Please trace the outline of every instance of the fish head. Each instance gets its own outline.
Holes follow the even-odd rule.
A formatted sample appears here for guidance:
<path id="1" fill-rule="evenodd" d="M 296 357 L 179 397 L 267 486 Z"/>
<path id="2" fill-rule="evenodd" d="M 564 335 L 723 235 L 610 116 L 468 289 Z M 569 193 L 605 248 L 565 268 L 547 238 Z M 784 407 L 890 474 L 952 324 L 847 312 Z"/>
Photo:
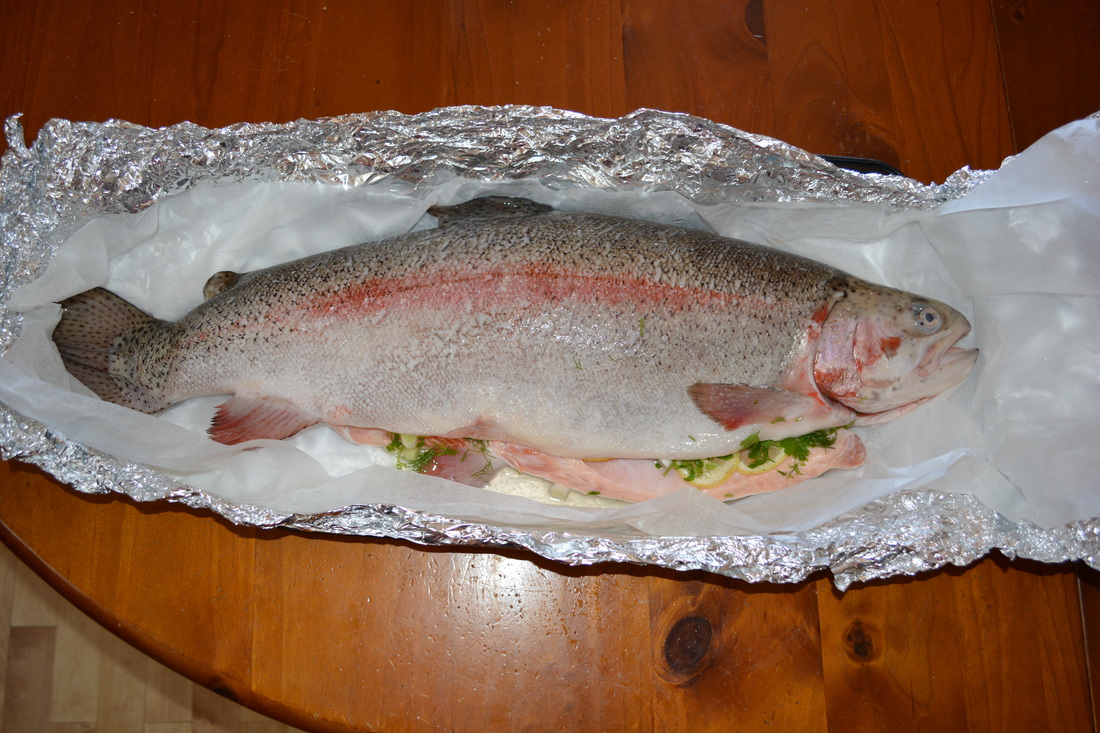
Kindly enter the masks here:
<path id="1" fill-rule="evenodd" d="M 955 345 L 970 332 L 970 323 L 960 312 L 941 302 L 900 291 L 854 281 L 836 289 L 836 301 L 823 322 L 814 358 L 814 379 L 822 393 L 861 414 L 860 424 L 886 421 L 963 382 L 971 371 L 978 355 L 978 349 L 964 349 Z"/>

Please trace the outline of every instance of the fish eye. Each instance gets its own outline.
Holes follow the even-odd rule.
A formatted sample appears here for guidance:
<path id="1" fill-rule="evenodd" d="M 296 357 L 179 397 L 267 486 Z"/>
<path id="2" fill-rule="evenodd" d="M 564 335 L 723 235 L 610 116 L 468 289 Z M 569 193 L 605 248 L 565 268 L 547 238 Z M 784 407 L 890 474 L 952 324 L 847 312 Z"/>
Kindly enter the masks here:
<path id="1" fill-rule="evenodd" d="M 914 310 L 915 320 L 915 324 L 918 330 L 925 334 L 932 334 L 937 332 L 943 326 L 943 320 L 941 315 L 938 310 L 928 305 L 918 305 Z"/>

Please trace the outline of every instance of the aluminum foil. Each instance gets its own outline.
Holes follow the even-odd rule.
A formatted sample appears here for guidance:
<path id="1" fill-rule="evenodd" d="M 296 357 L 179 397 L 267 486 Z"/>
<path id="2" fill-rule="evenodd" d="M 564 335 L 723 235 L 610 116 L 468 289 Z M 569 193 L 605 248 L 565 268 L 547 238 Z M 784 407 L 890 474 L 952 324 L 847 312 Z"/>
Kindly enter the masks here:
<path id="1" fill-rule="evenodd" d="M 991 173 L 962 169 L 940 185 L 925 185 L 904 177 L 852 173 L 784 143 L 687 115 L 642 110 L 618 120 L 599 119 L 543 107 L 458 107 L 413 116 L 384 112 L 281 124 L 241 124 L 213 130 L 187 123 L 156 130 L 112 120 L 101 124 L 51 120 L 28 148 L 17 116 L 5 123 L 9 146 L 0 176 L 0 246 L 4 270 L 0 290 L 0 350 L 7 351 L 20 332 L 21 315 L 6 306 L 14 288 L 40 274 L 62 242 L 82 225 L 101 214 L 139 212 L 161 199 L 203 183 L 233 181 L 289 181 L 383 186 L 413 196 L 454 175 L 489 183 L 534 178 L 550 189 L 584 187 L 608 190 L 674 191 L 696 203 L 842 201 L 875 204 L 885 210 L 929 210 L 963 195 Z M 62 438 L 47 427 L 0 405 L 2 456 L 32 462 L 83 493 L 121 492 L 140 501 L 167 501 L 208 508 L 241 525 L 403 539 L 433 545 L 522 548 L 571 565 L 621 561 L 681 569 L 701 569 L 754 582 L 796 582 L 821 569 L 831 570 L 837 585 L 969 563 L 991 551 L 1050 562 L 1080 559 L 1100 568 L 1100 518 L 1045 530 L 1028 523 L 1013 523 L 968 495 L 927 491 L 900 491 L 808 531 L 761 536 L 671 537 L 632 533 L 594 535 L 475 524 L 395 506 L 372 504 L 316 515 L 288 515 L 264 507 L 236 504 L 178 482 L 141 465 L 127 463 Z"/>

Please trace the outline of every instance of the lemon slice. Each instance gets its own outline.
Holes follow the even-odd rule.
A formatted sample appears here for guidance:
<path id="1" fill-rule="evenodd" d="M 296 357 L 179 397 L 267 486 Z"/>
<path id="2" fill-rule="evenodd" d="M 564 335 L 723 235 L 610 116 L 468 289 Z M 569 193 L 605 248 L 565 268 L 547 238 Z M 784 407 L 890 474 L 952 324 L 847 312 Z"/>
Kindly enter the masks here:
<path id="1" fill-rule="evenodd" d="M 776 468 L 782 464 L 789 456 L 779 445 L 773 444 L 768 447 L 768 454 L 766 459 L 758 465 L 753 465 L 760 458 L 753 460 L 748 457 L 749 450 L 743 450 L 734 456 L 738 458 L 736 470 L 743 474 L 760 474 Z"/>

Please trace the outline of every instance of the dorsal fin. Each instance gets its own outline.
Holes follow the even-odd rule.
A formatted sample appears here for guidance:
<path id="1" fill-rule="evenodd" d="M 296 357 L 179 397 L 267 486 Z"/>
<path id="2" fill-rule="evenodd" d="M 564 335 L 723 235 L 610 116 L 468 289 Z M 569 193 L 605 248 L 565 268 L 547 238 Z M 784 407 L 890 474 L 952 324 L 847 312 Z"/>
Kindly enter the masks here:
<path id="1" fill-rule="evenodd" d="M 232 271 L 220 271 L 211 276 L 204 285 L 203 290 L 204 299 L 208 300 L 222 293 L 231 288 L 238 282 L 242 275 Z"/>
<path id="2" fill-rule="evenodd" d="M 554 207 L 525 198 L 490 195 L 476 198 L 453 206 L 431 206 L 427 212 L 438 219 L 440 228 L 464 221 L 510 218 L 518 218 L 538 215 L 552 211 Z"/>

